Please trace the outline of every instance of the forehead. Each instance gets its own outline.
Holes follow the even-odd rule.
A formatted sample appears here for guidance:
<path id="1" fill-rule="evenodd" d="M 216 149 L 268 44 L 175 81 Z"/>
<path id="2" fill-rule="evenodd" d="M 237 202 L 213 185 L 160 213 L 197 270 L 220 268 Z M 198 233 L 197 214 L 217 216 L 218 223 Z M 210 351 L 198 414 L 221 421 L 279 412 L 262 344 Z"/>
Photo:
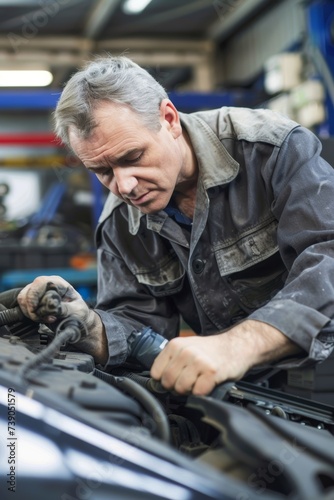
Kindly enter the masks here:
<path id="1" fill-rule="evenodd" d="M 93 118 L 98 127 L 99 126 L 104 124 L 107 121 L 115 126 L 119 125 L 128 124 L 133 122 L 139 125 L 144 126 L 141 118 L 131 107 L 127 105 L 114 103 L 109 101 L 101 101 L 95 108 L 93 112 Z"/>
<path id="2" fill-rule="evenodd" d="M 88 155 L 92 157 L 101 153 L 109 151 L 118 154 L 124 152 L 129 148 L 134 148 L 139 147 L 143 140 L 147 140 L 152 133 L 144 124 L 140 116 L 128 106 L 112 103 L 108 101 L 102 101 L 93 113 L 93 118 L 96 125 L 87 138 L 82 137 L 76 128 L 70 126 L 69 133 L 69 137 L 71 145 L 73 149 L 79 157 Z"/>
<path id="3" fill-rule="evenodd" d="M 130 137 L 134 134 L 146 134 L 147 128 L 144 124 L 142 118 L 128 106 L 114 103 L 107 101 L 102 101 L 94 110 L 92 114 L 95 125 L 87 139 L 95 141 L 99 138 L 109 139 L 112 137 L 119 139 L 119 137 Z"/>

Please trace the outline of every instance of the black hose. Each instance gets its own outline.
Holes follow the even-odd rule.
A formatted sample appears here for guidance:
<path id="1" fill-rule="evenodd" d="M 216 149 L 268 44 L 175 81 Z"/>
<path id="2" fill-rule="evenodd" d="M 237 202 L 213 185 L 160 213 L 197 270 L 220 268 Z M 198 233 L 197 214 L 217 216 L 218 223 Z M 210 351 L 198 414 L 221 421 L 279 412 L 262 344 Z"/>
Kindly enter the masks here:
<path id="1" fill-rule="evenodd" d="M 17 306 L 14 308 L 7 309 L 0 311 L 0 326 L 2 326 L 12 324 L 24 320 L 22 319 L 27 319 L 26 317 L 21 310 L 19 306 Z"/>
<path id="2" fill-rule="evenodd" d="M 22 379 L 26 378 L 28 372 L 39 367 L 42 364 L 53 358 L 57 351 L 59 351 L 62 346 L 68 343 L 74 343 L 80 340 L 83 331 L 80 320 L 69 317 L 62 321 L 58 326 L 55 336 L 50 345 L 30 359 L 20 368 L 19 375 Z"/>
<path id="3" fill-rule="evenodd" d="M 26 378 L 28 372 L 39 367 L 43 363 L 47 362 L 54 357 L 55 353 L 59 350 L 62 345 L 68 341 L 72 334 L 65 330 L 54 338 L 50 345 L 48 345 L 45 349 L 41 351 L 32 358 L 27 361 L 19 370 L 19 375 L 22 379 Z"/>
<path id="4" fill-rule="evenodd" d="M 149 384 L 151 379 L 149 376 L 145 376 L 141 374 L 138 374 L 132 371 L 126 370 L 127 369 L 114 368 L 113 371 L 112 375 L 118 377 L 126 377 L 132 380 L 133 380 L 146 389 L 148 389 Z"/>
<path id="5" fill-rule="evenodd" d="M 171 443 L 171 433 L 168 419 L 161 405 L 146 389 L 130 378 L 124 377 L 118 377 L 95 368 L 93 372 L 94 376 L 127 393 L 138 401 L 153 419 L 157 426 L 157 434 L 160 439 L 167 443 Z"/>
<path id="6" fill-rule="evenodd" d="M 22 289 L 23 288 L 14 288 L 16 289 L 11 289 L 0 293 L 0 302 L 6 309 L 10 309 L 13 308 L 18 305 L 17 301 L 17 297 Z"/>

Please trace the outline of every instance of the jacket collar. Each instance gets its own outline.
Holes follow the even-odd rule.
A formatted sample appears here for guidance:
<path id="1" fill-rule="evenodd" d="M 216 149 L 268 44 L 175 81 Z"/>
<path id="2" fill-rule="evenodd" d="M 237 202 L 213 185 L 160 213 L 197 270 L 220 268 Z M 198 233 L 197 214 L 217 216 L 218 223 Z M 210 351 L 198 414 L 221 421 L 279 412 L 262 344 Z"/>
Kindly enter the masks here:
<path id="1" fill-rule="evenodd" d="M 186 130 L 190 138 L 198 163 L 200 175 L 205 189 L 207 189 L 231 182 L 237 176 L 239 169 L 239 164 L 231 156 L 221 142 L 218 136 L 219 130 L 214 131 L 205 121 L 195 114 L 187 114 L 179 113 L 182 125 Z"/>

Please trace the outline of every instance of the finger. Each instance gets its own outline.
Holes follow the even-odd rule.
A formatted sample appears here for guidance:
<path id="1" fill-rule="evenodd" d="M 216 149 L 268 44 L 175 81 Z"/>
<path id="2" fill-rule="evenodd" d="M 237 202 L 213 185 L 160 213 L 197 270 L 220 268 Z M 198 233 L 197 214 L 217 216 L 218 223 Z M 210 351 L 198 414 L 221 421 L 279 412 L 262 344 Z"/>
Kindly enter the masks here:
<path id="1" fill-rule="evenodd" d="M 28 286 L 26 287 L 24 287 L 20 292 L 17 297 L 17 301 L 19 305 L 22 312 L 28 317 L 29 317 L 28 308 L 27 310 L 26 302 L 26 298 L 27 290 Z"/>
<path id="2" fill-rule="evenodd" d="M 70 300 L 81 299 L 81 295 L 74 289 L 74 287 L 61 277 L 56 275 L 51 275 L 53 276 L 43 277 L 43 279 L 46 279 L 51 283 L 56 286 L 58 292 L 62 300 Z"/>
<path id="3" fill-rule="evenodd" d="M 41 297 L 35 312 L 37 315 L 43 317 L 51 315 L 59 316 L 61 313 L 61 298 L 57 291 L 53 288 L 47 287 L 45 294 Z"/>
<path id="4" fill-rule="evenodd" d="M 41 301 L 51 286 L 55 286 L 60 296 L 66 296 L 66 294 L 70 297 L 77 296 L 73 292 L 74 289 L 63 279 L 60 276 L 42 276 L 38 277 L 30 284 L 23 288 L 18 296 L 18 302 L 20 307 L 24 314 L 35 321 L 52 322 L 56 320 L 56 316 L 53 315 L 50 310 L 52 305 L 55 305 L 55 300 L 50 298 L 41 304 Z"/>
<path id="5" fill-rule="evenodd" d="M 183 343 L 183 346 L 173 352 L 173 353 L 161 376 L 161 383 L 165 388 L 174 389 L 178 392 L 184 393 L 191 390 L 192 386 L 196 379 L 198 371 L 201 369 L 201 362 L 200 354 L 194 345 L 187 345 L 187 343 Z"/>
<path id="6" fill-rule="evenodd" d="M 151 367 L 150 372 L 151 377 L 155 379 L 156 380 L 160 380 L 163 372 L 166 367 L 167 366 L 170 359 L 170 358 L 167 353 L 163 351 L 159 353 L 159 354 L 155 359 Z"/>
<path id="7" fill-rule="evenodd" d="M 192 388 L 192 393 L 195 395 L 208 395 L 214 388 L 217 384 L 219 382 L 216 382 L 216 377 L 211 374 L 206 373 L 202 373 L 204 374 L 199 374 Z"/>
<path id="8" fill-rule="evenodd" d="M 157 380 L 160 380 L 164 371 L 165 371 L 170 364 L 172 359 L 176 357 L 179 353 L 180 349 L 182 349 L 182 344 L 181 346 L 180 340 L 184 340 L 177 338 L 169 341 L 166 346 L 155 359 L 150 372 L 151 377 Z"/>
<path id="9" fill-rule="evenodd" d="M 191 394 L 193 387 L 196 382 L 198 376 L 198 372 L 195 366 L 189 365 L 185 365 L 178 373 L 177 377 L 175 379 L 172 389 L 180 394 Z M 161 384 L 164 385 L 163 380 L 165 378 L 162 378 Z"/>
<path id="10" fill-rule="evenodd" d="M 40 281 L 37 287 L 32 287 L 32 284 L 26 286 L 19 294 L 17 299 L 20 307 L 24 314 L 36 321 L 39 317 L 36 313 L 36 309 L 38 306 L 40 299 L 46 291 L 47 286 L 47 282 Z"/>
<path id="11" fill-rule="evenodd" d="M 173 387 L 175 391 L 182 394 L 189 393 L 204 394 L 211 391 L 209 390 L 214 387 L 216 378 L 216 369 L 211 358 L 207 356 L 200 350 L 196 347 L 192 347 L 184 350 L 180 357 L 179 366 L 170 366 L 171 371 L 178 374 L 176 375 Z M 183 366 L 181 369 L 180 360 L 183 359 Z M 162 378 L 162 385 L 164 382 L 164 374 Z"/>

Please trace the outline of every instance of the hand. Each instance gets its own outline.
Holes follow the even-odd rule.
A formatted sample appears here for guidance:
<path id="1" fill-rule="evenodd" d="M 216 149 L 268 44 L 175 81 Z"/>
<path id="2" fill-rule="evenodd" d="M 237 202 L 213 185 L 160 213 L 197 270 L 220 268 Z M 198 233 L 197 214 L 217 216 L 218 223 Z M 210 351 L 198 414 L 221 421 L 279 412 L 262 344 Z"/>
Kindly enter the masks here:
<path id="1" fill-rule="evenodd" d="M 90 309 L 77 291 L 67 282 L 62 278 L 58 276 L 42 276 L 37 278 L 30 284 L 23 288 L 19 294 L 17 299 L 22 312 L 29 318 L 35 321 L 55 326 L 59 323 L 59 319 L 63 319 L 70 316 L 76 316 L 83 324 L 87 330 L 88 336 L 84 339 L 76 344 L 76 347 L 92 355 L 98 363 L 104 364 L 107 360 L 107 343 L 103 325 L 99 316 L 94 310 Z M 58 312 L 57 316 L 49 313 L 50 307 L 54 304 L 43 304 L 42 298 L 48 289 L 50 284 L 55 285 L 61 298 L 61 303 L 57 306 Z"/>
<path id="2" fill-rule="evenodd" d="M 240 380 L 249 369 L 262 363 L 278 359 L 286 355 L 298 352 L 299 348 L 277 329 L 267 324 L 252 320 L 246 320 L 227 331 L 213 336 L 177 338 L 171 340 L 155 360 L 151 369 L 151 375 L 154 379 L 159 380 L 166 389 L 173 390 L 181 394 L 191 393 L 199 395 L 205 395 L 211 392 L 216 385 L 228 380 Z"/>
<path id="3" fill-rule="evenodd" d="M 240 353 L 237 352 L 237 347 L 226 333 L 207 337 L 196 337 L 178 338 L 172 339 L 162 351 L 156 359 L 151 369 L 151 376 L 155 379 L 159 380 L 166 389 L 173 390 L 181 394 L 191 393 L 199 395 L 204 395 L 210 393 L 218 383 L 228 380 L 236 380 L 241 378 L 246 372 L 248 368 L 248 362 L 240 360 Z"/>
<path id="4" fill-rule="evenodd" d="M 22 312 L 31 319 L 38 322 L 54 324 L 59 318 L 65 318 L 74 315 L 86 323 L 88 319 L 90 312 L 88 307 L 78 292 L 67 282 L 62 278 L 58 276 L 42 276 L 37 278 L 30 284 L 23 288 L 19 294 L 17 299 Z M 61 299 L 60 307 L 58 308 L 57 315 L 50 313 L 52 306 L 49 300 L 47 304 L 42 300 L 48 290 L 50 285 L 55 285 Z"/>

